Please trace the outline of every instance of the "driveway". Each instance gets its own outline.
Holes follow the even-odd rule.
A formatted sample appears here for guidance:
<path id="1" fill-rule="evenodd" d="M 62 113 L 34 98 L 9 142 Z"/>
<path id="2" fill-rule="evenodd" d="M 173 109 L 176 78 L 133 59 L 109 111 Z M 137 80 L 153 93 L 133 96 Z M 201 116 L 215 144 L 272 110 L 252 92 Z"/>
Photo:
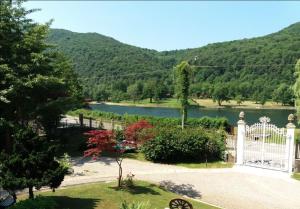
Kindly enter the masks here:
<path id="1" fill-rule="evenodd" d="M 136 179 L 146 180 L 161 184 L 177 193 L 199 199 L 205 202 L 229 209 L 300 209 L 300 182 L 290 178 L 286 173 L 246 167 L 238 167 L 222 169 L 190 169 L 171 165 L 157 164 L 128 159 L 124 159 L 123 166 L 124 177 L 130 172 L 134 174 Z M 107 181 L 116 179 L 118 174 L 118 167 L 112 158 L 102 158 L 96 161 L 79 158 L 73 160 L 73 167 L 75 172 L 73 176 L 67 176 L 62 184 L 62 186 L 101 181 Z"/>

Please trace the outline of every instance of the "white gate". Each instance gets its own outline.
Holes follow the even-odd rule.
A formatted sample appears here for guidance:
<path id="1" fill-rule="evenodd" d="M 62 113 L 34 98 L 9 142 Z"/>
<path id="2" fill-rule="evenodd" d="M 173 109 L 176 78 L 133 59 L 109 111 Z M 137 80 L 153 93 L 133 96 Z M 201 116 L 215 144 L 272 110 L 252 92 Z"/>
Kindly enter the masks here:
<path id="1" fill-rule="evenodd" d="M 291 122 L 287 125 L 287 129 L 283 128 L 279 128 L 273 124 L 270 124 L 270 118 L 266 117 L 260 117 L 259 122 L 249 126 L 246 125 L 242 117 L 239 118 L 241 119 L 238 123 L 237 162 L 239 164 L 270 169 L 283 171 L 290 172 L 292 171 L 293 161 L 295 157 L 294 154 L 294 132 L 295 126 Z"/>

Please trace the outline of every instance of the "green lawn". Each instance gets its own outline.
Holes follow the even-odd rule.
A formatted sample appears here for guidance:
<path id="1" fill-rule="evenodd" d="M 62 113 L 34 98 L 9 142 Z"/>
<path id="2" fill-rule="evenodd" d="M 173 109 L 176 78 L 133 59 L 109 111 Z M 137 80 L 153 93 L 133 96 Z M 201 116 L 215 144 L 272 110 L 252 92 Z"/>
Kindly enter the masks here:
<path id="1" fill-rule="evenodd" d="M 300 173 L 294 173 L 292 177 L 295 179 L 300 181 Z"/>
<path id="2" fill-rule="evenodd" d="M 163 99 L 159 101 L 154 101 L 154 99 L 152 103 L 150 103 L 149 99 L 145 99 L 134 102 L 130 100 L 128 100 L 122 101 L 118 103 L 114 103 L 114 104 L 118 105 L 138 106 L 155 107 L 165 107 L 176 108 L 180 108 L 180 102 L 175 98 L 169 98 L 167 99 Z M 192 100 L 190 98 L 189 100 L 189 104 L 191 105 L 198 106 L 198 104 Z"/>
<path id="3" fill-rule="evenodd" d="M 184 167 L 189 168 L 232 168 L 234 164 L 233 163 L 229 163 L 221 161 L 216 161 L 218 162 L 209 162 L 206 164 L 205 162 L 199 163 L 176 163 L 175 165 Z"/>
<path id="4" fill-rule="evenodd" d="M 136 202 L 148 202 L 151 209 L 162 209 L 169 206 L 167 205 L 171 199 L 181 197 L 178 195 L 160 188 L 156 185 L 146 182 L 139 181 L 135 181 L 135 185 L 132 189 L 126 190 L 120 190 L 116 189 L 116 183 L 103 183 L 89 184 L 77 186 L 70 187 L 63 189 L 58 189 L 55 193 L 49 192 L 39 192 L 38 194 L 52 198 L 58 203 L 60 209 L 118 209 L 121 203 L 125 200 L 129 203 Z M 188 200 L 192 203 L 195 209 L 212 209 L 217 208 L 199 202 Z"/>
<path id="5" fill-rule="evenodd" d="M 207 164 L 204 162 L 196 162 L 178 163 L 174 163 L 174 165 L 180 166 L 188 168 L 229 168 L 233 167 L 234 164 L 233 163 L 229 163 L 221 161 L 216 161 L 218 162 L 208 162 Z M 145 158 L 144 154 L 140 152 L 136 152 L 138 153 L 125 153 L 124 156 L 126 158 L 134 159 L 142 161 L 147 161 Z"/>

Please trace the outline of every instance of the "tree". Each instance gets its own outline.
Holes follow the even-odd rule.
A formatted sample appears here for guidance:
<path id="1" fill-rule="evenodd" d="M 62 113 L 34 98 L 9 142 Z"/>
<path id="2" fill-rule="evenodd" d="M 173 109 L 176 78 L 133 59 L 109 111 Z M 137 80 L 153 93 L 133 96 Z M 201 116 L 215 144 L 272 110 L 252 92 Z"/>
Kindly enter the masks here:
<path id="1" fill-rule="evenodd" d="M 128 141 L 134 142 L 136 147 L 138 147 L 138 142 L 144 143 L 146 141 L 152 138 L 153 137 L 153 133 L 146 130 L 151 130 L 153 127 L 150 123 L 145 120 L 141 120 L 137 122 L 129 125 L 130 126 L 127 126 L 124 132 L 125 138 Z"/>
<path id="2" fill-rule="evenodd" d="M 259 92 L 258 97 L 258 102 L 262 105 L 264 105 L 266 103 L 269 96 L 268 91 L 266 90 L 261 90 L 263 91 Z"/>
<path id="3" fill-rule="evenodd" d="M 139 82 L 136 83 L 131 85 L 127 88 L 127 92 L 128 96 L 132 99 L 134 103 L 141 98 L 143 90 L 143 87 L 141 83 Z"/>
<path id="4" fill-rule="evenodd" d="M 241 105 L 244 101 L 245 100 L 243 96 L 241 95 L 237 95 L 235 98 L 236 101 L 238 105 Z"/>
<path id="5" fill-rule="evenodd" d="M 95 97 L 97 101 L 107 101 L 109 97 L 109 93 L 108 92 L 105 88 L 106 87 L 100 87 L 102 88 L 98 88 L 95 93 L 96 94 Z"/>
<path id="6" fill-rule="evenodd" d="M 117 102 L 117 103 L 123 100 L 128 98 L 126 94 L 123 92 L 119 90 L 118 90 L 111 92 L 111 95 L 110 100 L 113 102 Z"/>
<path id="7" fill-rule="evenodd" d="M 182 129 L 184 129 L 184 124 L 186 123 L 187 117 L 187 109 L 189 104 L 188 101 L 190 82 L 190 80 L 191 68 L 187 61 L 184 61 L 177 65 L 175 70 L 176 80 L 176 92 L 177 98 L 181 99 L 180 100 L 182 117 Z"/>
<path id="8" fill-rule="evenodd" d="M 6 188 L 10 190 L 29 188 L 29 197 L 33 198 L 33 187 L 38 189 L 42 186 L 49 186 L 53 188 L 59 186 L 65 174 L 59 163 L 55 160 L 56 150 L 51 144 L 55 142 L 54 133 L 61 115 L 71 108 L 77 106 L 81 101 L 81 88 L 75 74 L 69 61 L 52 46 L 46 43 L 50 23 L 44 25 L 36 23 L 26 17 L 35 10 L 28 11 L 22 7 L 22 0 L 17 0 L 12 2 L 6 1 L 0 1 L 0 76 L 1 80 L 0 85 L 0 116 L 1 124 L 6 126 L 0 128 L 0 144 L 6 144 L 1 150 L 0 187 Z M 44 137 L 39 137 L 40 133 L 43 133 Z"/>
<path id="9" fill-rule="evenodd" d="M 0 67 L 1 71 L 0 76 L 4 79 L 0 87 L 0 97 L 2 98 L 0 102 L 0 111 L 4 119 L 20 124 L 25 125 L 34 124 L 36 129 L 43 129 L 47 134 L 51 134 L 59 121 L 61 114 L 74 107 L 78 104 L 81 99 L 81 89 L 77 79 L 68 60 L 53 47 L 45 42 L 49 29 L 49 24 L 43 25 L 35 23 L 26 16 L 35 10 L 26 11 L 21 5 L 23 1 L 15 1 L 11 4 L 7 1 L 1 1 L 0 8 L 1 15 L 0 22 Z"/>
<path id="10" fill-rule="evenodd" d="M 156 84 L 157 86 L 157 82 L 154 81 L 154 80 L 150 80 L 146 82 L 144 86 L 143 93 L 143 94 L 145 98 L 149 98 L 150 102 L 151 104 L 152 102 L 152 100 L 155 95 L 156 91 L 155 91 L 157 87 Z"/>
<path id="11" fill-rule="evenodd" d="M 297 115 L 298 117 L 296 118 L 300 118 L 300 59 L 299 59 L 296 64 L 295 66 L 295 70 L 296 80 L 294 86 L 295 103 L 295 104 L 297 111 Z"/>
<path id="12" fill-rule="evenodd" d="M 94 130 L 84 133 L 89 136 L 87 143 L 89 148 L 84 152 L 84 157 L 92 157 L 95 159 L 100 156 L 101 156 L 102 152 L 107 152 L 111 153 L 117 163 L 119 168 L 118 185 L 119 189 L 122 185 L 122 173 L 123 169 L 122 167 L 123 155 L 126 150 L 135 149 L 138 142 L 143 142 L 150 139 L 152 135 L 146 134 L 142 134 L 143 130 L 153 128 L 147 121 L 139 121 L 128 126 L 125 132 L 125 140 L 119 140 L 117 136 L 123 135 L 118 132 L 110 130 Z"/>
<path id="13" fill-rule="evenodd" d="M 290 86 L 284 83 L 280 85 L 279 85 L 277 89 L 275 89 L 272 95 L 272 100 L 278 103 L 280 102 L 282 105 L 291 104 L 293 103 L 293 94 L 292 90 Z"/>
<path id="14" fill-rule="evenodd" d="M 67 171 L 67 168 L 60 164 L 60 162 L 55 159 L 55 146 L 50 144 L 46 138 L 40 137 L 29 128 L 19 127 L 15 127 L 11 139 L 13 139 L 13 143 L 11 152 L 2 151 L 0 155 L 1 164 L 0 165 L 0 186 L 13 193 L 17 190 L 28 188 L 29 190 L 29 198 L 34 198 L 33 188 L 39 189 L 44 186 L 48 186 L 53 189 L 57 188 L 62 182 Z"/>
<path id="15" fill-rule="evenodd" d="M 157 101 L 158 101 L 164 98 L 171 97 L 169 96 L 173 93 L 171 93 L 172 90 L 167 88 L 166 84 L 165 84 L 161 81 L 157 81 L 156 84 L 156 86 L 154 90 L 154 100 Z"/>
<path id="16" fill-rule="evenodd" d="M 217 84 L 214 88 L 212 95 L 213 100 L 218 102 L 218 105 L 221 106 L 223 101 L 229 101 L 230 99 L 230 97 L 228 95 L 228 89 L 226 85 L 222 84 Z"/>

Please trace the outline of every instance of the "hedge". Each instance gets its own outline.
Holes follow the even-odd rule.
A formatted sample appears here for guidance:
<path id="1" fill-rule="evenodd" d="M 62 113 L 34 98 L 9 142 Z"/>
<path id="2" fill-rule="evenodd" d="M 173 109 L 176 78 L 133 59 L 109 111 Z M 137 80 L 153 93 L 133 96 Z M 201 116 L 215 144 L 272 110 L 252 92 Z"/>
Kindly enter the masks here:
<path id="1" fill-rule="evenodd" d="M 69 111 L 67 114 L 75 116 L 82 114 L 86 117 L 90 117 L 94 119 L 103 119 L 119 121 L 127 123 L 133 123 L 138 121 L 142 119 L 146 120 L 153 125 L 158 126 L 180 126 L 181 124 L 181 119 L 179 118 L 157 117 L 152 116 L 134 115 L 130 115 L 126 114 L 122 115 L 110 112 L 97 111 L 97 110 L 78 109 L 78 110 L 73 111 Z M 231 127 L 227 119 L 225 118 L 219 118 L 204 117 L 200 118 L 188 118 L 187 122 L 186 123 L 187 126 L 196 127 L 201 127 L 210 129 L 214 128 L 215 129 L 223 129 L 227 131 L 230 131 L 230 127 Z"/>
<path id="2" fill-rule="evenodd" d="M 147 142 L 142 146 L 141 150 L 145 155 L 146 159 L 156 162 L 167 162 L 171 163 L 180 162 L 190 162 L 194 161 L 201 162 L 210 161 L 223 160 L 224 156 L 225 148 L 225 135 L 224 131 L 218 130 L 205 130 L 201 128 L 187 128 L 183 130 L 179 128 L 161 127 L 156 129 L 155 138 Z"/>

